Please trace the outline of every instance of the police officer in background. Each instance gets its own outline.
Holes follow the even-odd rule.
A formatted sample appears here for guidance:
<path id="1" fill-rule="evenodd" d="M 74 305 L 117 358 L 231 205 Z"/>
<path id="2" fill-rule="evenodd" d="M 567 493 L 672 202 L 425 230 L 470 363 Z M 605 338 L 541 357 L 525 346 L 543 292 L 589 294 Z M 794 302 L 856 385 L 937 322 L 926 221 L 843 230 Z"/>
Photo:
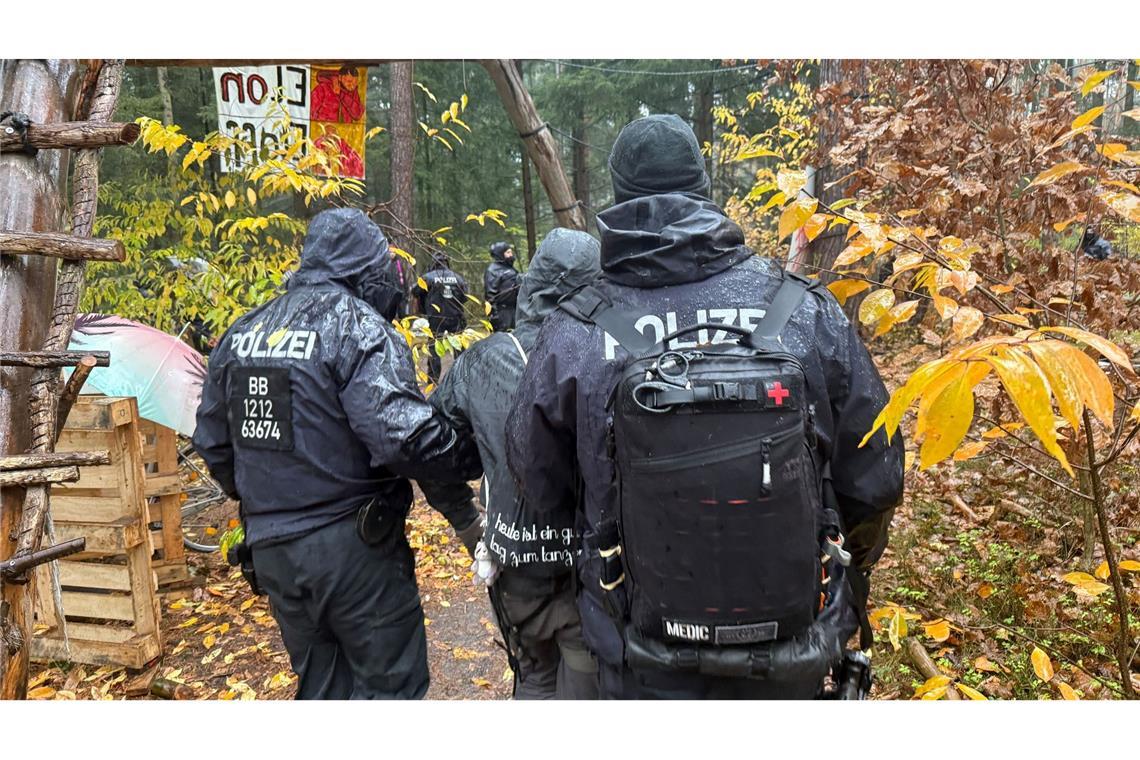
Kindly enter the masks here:
<path id="1" fill-rule="evenodd" d="M 496 242 L 490 248 L 492 260 L 484 274 L 484 299 L 492 307 L 487 319 L 495 331 L 510 330 L 515 326 L 515 312 L 519 294 L 520 275 L 515 268 L 515 256 L 512 246 L 505 242 Z"/>
<path id="2" fill-rule="evenodd" d="M 236 553 L 251 584 L 267 593 L 299 683 L 298 699 L 422 698 L 429 684 L 423 616 L 404 524 L 413 497 L 409 477 L 461 482 L 479 474 L 478 450 L 466 437 L 460 437 L 419 393 L 407 343 L 389 324 L 403 297 L 385 236 L 359 209 L 322 211 L 310 223 L 298 268 L 285 293 L 236 320 L 213 351 L 198 413 L 194 445 L 227 495 L 240 502 L 245 538 Z M 471 552 L 483 529 L 473 502 L 453 503 L 445 515 Z"/>
<path id="3" fill-rule="evenodd" d="M 576 517 L 583 528 L 579 604 L 586 643 L 599 660 L 602 698 L 813 698 L 859 622 L 853 589 L 885 549 L 890 521 L 903 489 L 903 446 L 897 435 L 891 444 L 881 432 L 859 445 L 889 396 L 865 347 L 828 290 L 788 278 L 775 260 L 756 256 L 746 247 L 741 229 L 710 201 L 710 183 L 694 132 L 677 115 L 638 119 L 622 129 L 609 158 L 616 204 L 598 216 L 602 274 L 588 299 L 573 297 L 547 319 L 531 353 L 508 423 L 508 461 L 524 501 L 523 525 Z M 722 382 L 694 388 L 691 377 L 732 359 L 742 367 L 765 366 L 772 375 L 725 374 Z M 758 330 L 770 311 L 777 343 L 765 331 L 756 338 L 773 349 L 756 357 L 737 340 Z M 639 371 L 627 368 L 639 356 L 658 355 L 668 335 L 671 351 Z M 749 419 L 738 442 L 727 445 L 720 432 L 738 425 L 733 419 Z M 667 444 L 687 454 L 627 456 L 632 447 L 662 451 Z M 709 481 L 727 467 L 734 477 Z M 757 567 L 771 568 L 773 574 L 756 578 Z M 642 432 L 651 428 L 668 432 L 658 438 Z M 776 619 L 786 608 L 797 617 Z"/>
<path id="4" fill-rule="evenodd" d="M 511 402 L 544 318 L 556 309 L 560 298 L 593 280 L 599 272 L 598 242 L 585 232 L 554 228 L 543 241 L 522 280 L 517 308 L 518 327 L 512 332 L 499 332 L 479 342 L 459 356 L 430 399 L 461 433 L 475 436 L 484 470 L 483 502 L 487 510 L 487 533 L 476 550 L 476 572 L 489 588 L 494 610 L 510 652 L 516 679 L 515 699 L 595 699 L 597 694 L 597 667 L 582 639 L 572 568 L 578 548 L 572 517 L 560 523 L 523 524 L 516 486 L 507 467 L 505 425 Z M 419 481 L 427 500 L 442 512 L 472 499 L 469 486 L 445 486 Z"/>
<path id="5" fill-rule="evenodd" d="M 416 294 L 421 312 L 426 318 L 433 335 L 438 339 L 445 334 L 462 332 L 466 326 L 465 302 L 467 293 L 467 284 L 464 278 L 449 268 L 449 260 L 443 252 L 433 254 L 433 267 L 421 277 L 427 290 L 417 285 Z M 428 352 L 428 375 L 433 383 L 438 382 L 441 369 L 441 358 L 433 350 Z"/>

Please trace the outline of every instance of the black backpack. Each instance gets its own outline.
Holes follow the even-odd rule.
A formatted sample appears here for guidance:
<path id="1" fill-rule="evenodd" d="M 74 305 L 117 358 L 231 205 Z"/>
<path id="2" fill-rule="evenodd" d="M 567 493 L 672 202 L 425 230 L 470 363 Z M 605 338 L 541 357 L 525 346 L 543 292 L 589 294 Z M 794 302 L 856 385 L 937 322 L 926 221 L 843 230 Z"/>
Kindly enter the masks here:
<path id="1" fill-rule="evenodd" d="M 779 335 L 813 283 L 787 273 L 763 319 L 752 332 L 729 324 L 698 324 L 676 331 L 655 344 L 632 326 L 633 319 L 616 311 L 605 296 L 591 286 L 575 292 L 559 305 L 571 315 L 604 328 L 627 352 L 608 406 L 610 417 L 609 451 L 617 473 L 615 514 L 607 514 L 596 528 L 595 549 L 604 561 L 601 581 L 608 609 L 624 628 L 629 653 L 630 639 L 707 651 L 727 647 L 751 647 L 796 636 L 813 624 L 827 597 L 827 560 L 833 556 L 846 565 L 836 512 L 823 506 L 824 465 L 818 460 L 813 410 L 807 399 L 807 382 L 802 365 L 779 341 Z M 722 329 L 740 337 L 735 341 L 671 350 L 668 345 L 679 336 Z"/>

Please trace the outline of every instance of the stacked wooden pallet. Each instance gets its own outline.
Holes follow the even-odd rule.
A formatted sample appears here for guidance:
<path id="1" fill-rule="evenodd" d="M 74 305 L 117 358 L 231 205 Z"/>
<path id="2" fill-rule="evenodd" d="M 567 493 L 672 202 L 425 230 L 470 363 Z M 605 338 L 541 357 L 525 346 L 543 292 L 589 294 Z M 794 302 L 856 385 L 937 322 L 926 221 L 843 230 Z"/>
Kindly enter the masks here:
<path id="1" fill-rule="evenodd" d="M 46 565 L 36 569 L 36 624 L 31 656 L 38 660 L 69 660 L 75 662 L 141 667 L 161 653 L 160 611 L 156 576 L 151 564 L 152 545 L 143 461 L 143 438 L 134 398 L 79 397 L 56 448 L 60 451 L 109 450 L 110 464 L 84 468 L 78 481 L 52 487 L 52 511 L 58 540 L 86 536 L 86 551 L 59 562 L 63 604 L 67 620 L 68 642 L 54 611 L 49 569 Z"/>

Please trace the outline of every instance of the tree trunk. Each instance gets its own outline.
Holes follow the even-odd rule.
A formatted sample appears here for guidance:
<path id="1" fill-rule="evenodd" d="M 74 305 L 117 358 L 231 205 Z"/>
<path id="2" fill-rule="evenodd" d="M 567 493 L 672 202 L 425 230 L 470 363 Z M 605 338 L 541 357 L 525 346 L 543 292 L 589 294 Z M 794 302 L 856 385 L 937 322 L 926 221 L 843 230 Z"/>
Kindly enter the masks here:
<path id="1" fill-rule="evenodd" d="M 693 117 L 696 137 L 703 150 L 706 143 L 711 144 L 714 137 L 714 121 L 712 111 L 714 104 L 714 95 L 713 80 L 711 75 L 702 82 L 696 94 Z M 706 169 L 710 178 L 710 197 L 716 192 L 713 184 L 715 165 L 711 152 L 706 158 Z"/>
<path id="2" fill-rule="evenodd" d="M 414 228 L 414 176 L 415 130 L 416 122 L 413 92 L 414 62 L 410 61 L 399 61 L 390 63 L 391 108 L 390 119 L 391 149 L 390 164 L 392 197 L 388 207 L 393 227 L 401 231 L 393 235 L 393 244 L 409 253 L 414 253 L 414 241 L 410 231 Z"/>
<path id="3" fill-rule="evenodd" d="M 553 139 L 547 125 L 541 119 L 514 62 L 509 59 L 488 59 L 481 62 L 492 78 L 509 118 L 522 139 L 528 154 L 534 163 L 560 226 L 585 231 L 586 227 L 585 214 L 574 195 L 566 176 L 557 145 Z"/>
<path id="4" fill-rule="evenodd" d="M 821 115 L 815 161 L 815 191 L 822 204 L 831 204 L 843 197 L 843 189 L 838 186 L 827 189 L 827 184 L 838 179 L 842 174 L 830 165 L 829 152 L 833 146 L 837 130 L 830 120 L 841 118 L 839 114 L 829 115 Z M 826 231 L 809 244 L 807 260 L 814 266 L 828 268 L 845 246 L 845 227 L 839 227 Z M 843 60 L 825 59 L 820 62 L 819 89 L 842 82 L 844 78 Z"/>
<path id="5" fill-rule="evenodd" d="M 527 263 L 533 259 L 537 247 L 536 238 L 536 228 L 535 209 L 531 176 L 530 161 L 524 146 L 521 150 L 522 183 L 527 243 Z"/>
<path id="6" fill-rule="evenodd" d="M 574 191 L 577 198 L 582 204 L 584 212 L 588 215 L 590 206 L 590 182 L 588 145 L 586 127 L 585 107 L 579 106 L 578 116 L 572 129 L 573 145 L 573 165 Z"/>
<path id="7" fill-rule="evenodd" d="M 162 123 L 166 126 L 170 126 L 174 123 L 173 108 L 171 94 L 167 82 L 167 72 L 165 67 L 159 65 L 156 69 L 158 87 L 163 109 Z"/>
<path id="8" fill-rule="evenodd" d="M 43 151 L 33 158 L 21 152 L 4 153 L 0 158 L 0 229 L 23 231 L 62 231 L 68 156 L 67 152 Z M 57 261 L 46 256 L 0 256 L 0 351 L 40 350 L 48 334 L 52 315 Z M 26 113 L 36 123 L 70 121 L 79 69 L 75 60 L 19 60 L 0 61 L 0 110 Z M 28 666 L 27 640 L 31 628 L 32 586 L 3 583 L 0 605 L 0 699 L 16 699 L 25 697 Z M 29 409 L 32 370 L 20 368 L 0 369 L 0 455 L 23 454 L 31 445 Z M 0 489 L 0 562 L 13 556 L 12 536 L 19 532 L 24 510 L 24 488 Z M 20 643 L 19 649 L 4 645 Z"/>

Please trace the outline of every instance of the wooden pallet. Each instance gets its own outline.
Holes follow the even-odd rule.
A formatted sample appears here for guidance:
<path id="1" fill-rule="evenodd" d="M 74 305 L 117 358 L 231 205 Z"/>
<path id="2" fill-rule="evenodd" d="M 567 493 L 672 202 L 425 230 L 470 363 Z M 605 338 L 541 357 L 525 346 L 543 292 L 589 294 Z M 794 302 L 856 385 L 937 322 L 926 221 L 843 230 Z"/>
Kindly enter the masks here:
<path id="1" fill-rule="evenodd" d="M 57 540 L 86 537 L 86 550 L 59 562 L 63 602 L 70 642 L 69 652 L 53 608 L 49 565 L 36 568 L 36 625 L 30 653 L 38 661 L 64 660 L 99 665 L 112 665 L 139 668 L 162 653 L 160 610 L 156 576 L 151 565 L 152 546 L 143 466 L 142 439 L 135 398 L 83 396 L 75 403 L 57 447 L 59 451 L 109 450 L 111 464 L 83 468 L 79 481 L 53 486 L 51 502 Z"/>
<path id="2" fill-rule="evenodd" d="M 144 491 L 148 504 L 148 516 L 154 553 L 151 561 L 161 589 L 190 580 L 183 540 L 181 504 L 182 489 L 178 465 L 177 435 L 174 430 L 145 419 L 140 421 L 140 431 L 143 437 L 142 456 L 145 475 Z"/>

